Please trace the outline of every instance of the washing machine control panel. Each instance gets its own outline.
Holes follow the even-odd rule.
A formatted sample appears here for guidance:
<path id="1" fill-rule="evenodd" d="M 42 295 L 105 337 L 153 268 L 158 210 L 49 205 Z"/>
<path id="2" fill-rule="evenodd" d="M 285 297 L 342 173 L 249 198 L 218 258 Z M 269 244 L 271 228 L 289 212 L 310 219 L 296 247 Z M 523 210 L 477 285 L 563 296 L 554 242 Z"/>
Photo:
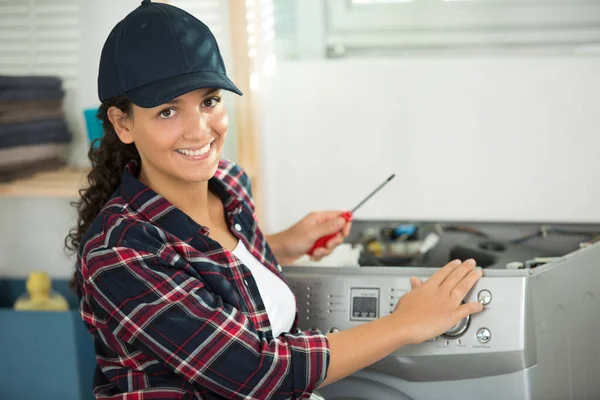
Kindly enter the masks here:
<path id="1" fill-rule="evenodd" d="M 414 272 L 409 268 L 334 268 L 288 267 L 285 272 L 285 276 L 296 295 L 299 302 L 299 310 L 300 328 L 305 330 L 316 329 L 326 333 L 340 331 L 393 313 L 401 297 L 411 290 L 410 278 Z M 503 277 L 489 277 L 483 276 L 464 301 L 478 301 L 484 304 L 484 311 L 478 314 L 474 314 L 462 320 L 443 334 L 417 346 L 405 346 L 398 354 L 409 355 L 459 354 L 506 351 L 520 351 L 523 347 L 525 276 Z M 427 281 L 428 275 L 420 275 L 420 280 Z"/>

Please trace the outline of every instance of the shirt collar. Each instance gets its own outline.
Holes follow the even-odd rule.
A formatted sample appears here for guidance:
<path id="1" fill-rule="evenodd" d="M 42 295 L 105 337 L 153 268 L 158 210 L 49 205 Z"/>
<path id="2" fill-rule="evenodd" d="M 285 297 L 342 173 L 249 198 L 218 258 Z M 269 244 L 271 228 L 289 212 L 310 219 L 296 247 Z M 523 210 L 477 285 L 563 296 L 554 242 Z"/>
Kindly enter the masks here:
<path id="1" fill-rule="evenodd" d="M 139 214 L 141 218 L 159 226 L 166 231 L 173 234 L 181 239 L 188 239 L 198 234 L 209 235 L 209 227 L 200 225 L 166 199 L 151 189 L 139 180 L 140 162 L 132 159 L 125 167 L 121 181 L 120 194 L 126 202 L 126 207 Z M 242 202 L 231 186 L 215 176 L 209 180 L 209 187 L 221 200 L 224 206 L 226 216 L 231 220 L 242 211 Z M 222 165 L 220 161 L 219 168 Z"/>

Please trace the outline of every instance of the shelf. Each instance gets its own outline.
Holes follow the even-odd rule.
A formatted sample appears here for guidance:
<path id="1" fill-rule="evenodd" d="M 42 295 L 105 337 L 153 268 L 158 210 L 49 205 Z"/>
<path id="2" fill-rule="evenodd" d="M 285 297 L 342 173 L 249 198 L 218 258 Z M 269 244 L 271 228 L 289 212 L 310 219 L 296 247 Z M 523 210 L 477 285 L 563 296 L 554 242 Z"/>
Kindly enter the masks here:
<path id="1" fill-rule="evenodd" d="M 24 178 L 5 183 L 0 183 L 0 197 L 47 197 L 74 198 L 78 196 L 78 189 L 84 187 L 89 170 L 84 168 L 67 167 L 53 171 L 43 172 Z"/>

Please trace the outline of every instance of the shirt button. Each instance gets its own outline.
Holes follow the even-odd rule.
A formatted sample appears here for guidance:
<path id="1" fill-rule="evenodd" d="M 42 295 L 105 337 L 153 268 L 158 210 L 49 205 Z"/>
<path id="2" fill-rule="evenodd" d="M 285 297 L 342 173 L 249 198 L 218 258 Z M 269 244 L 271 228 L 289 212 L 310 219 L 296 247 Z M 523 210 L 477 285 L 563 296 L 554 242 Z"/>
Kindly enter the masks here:
<path id="1" fill-rule="evenodd" d="M 237 222 L 234 226 L 234 229 L 239 232 L 243 229 L 242 228 L 240 224 L 238 223 Z"/>
<path id="2" fill-rule="evenodd" d="M 248 286 L 248 282 L 245 278 L 243 281 L 246 286 Z"/>

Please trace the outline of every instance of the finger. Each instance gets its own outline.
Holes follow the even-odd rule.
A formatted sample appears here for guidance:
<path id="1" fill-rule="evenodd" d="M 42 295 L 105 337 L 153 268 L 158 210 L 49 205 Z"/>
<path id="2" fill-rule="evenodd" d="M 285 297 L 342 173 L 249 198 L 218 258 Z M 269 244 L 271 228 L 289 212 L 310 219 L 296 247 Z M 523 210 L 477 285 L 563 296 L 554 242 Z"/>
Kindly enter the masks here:
<path id="1" fill-rule="evenodd" d="M 349 222 L 344 226 L 342 233 L 344 237 L 348 237 L 348 234 L 349 236 L 351 230 L 352 224 L 353 223 Z"/>
<path id="2" fill-rule="evenodd" d="M 456 285 L 451 291 L 451 297 L 458 301 L 462 301 L 466 297 L 468 293 L 481 277 L 482 276 L 482 272 L 481 268 L 476 268 L 470 272 L 459 282 Z"/>
<path id="3" fill-rule="evenodd" d="M 317 224 L 315 228 L 310 233 L 319 237 L 335 234 L 342 231 L 346 223 L 342 217 L 337 216 L 331 218 L 327 220 L 323 220 Z"/>
<path id="4" fill-rule="evenodd" d="M 325 248 L 321 247 L 314 250 L 312 257 L 310 258 L 314 260 L 312 261 L 317 261 L 319 260 L 327 254 L 327 250 Z"/>
<path id="5" fill-rule="evenodd" d="M 460 305 L 454 314 L 456 319 L 459 320 L 463 319 L 472 314 L 481 312 L 484 308 L 482 304 L 478 302 L 470 302 Z"/>
<path id="6" fill-rule="evenodd" d="M 310 260 L 313 261 L 319 261 L 321 257 L 319 255 L 315 255 L 315 253 L 314 253 L 310 256 Z"/>
<path id="7" fill-rule="evenodd" d="M 453 270 L 461 264 L 461 260 L 453 260 L 440 269 L 429 278 L 426 282 L 436 285 L 440 285 Z"/>
<path id="8" fill-rule="evenodd" d="M 320 261 L 324 258 L 330 254 L 331 253 L 326 253 L 324 254 L 323 254 L 317 257 L 313 256 L 313 261 Z"/>
<path id="9" fill-rule="evenodd" d="M 337 234 L 334 238 L 328 241 L 326 245 L 326 249 L 331 251 L 332 250 L 339 245 L 343 243 L 344 239 L 342 235 L 341 234 Z"/>
<path id="10" fill-rule="evenodd" d="M 328 253 L 321 255 L 317 257 L 314 257 L 313 255 L 313 261 L 320 261 L 324 258 L 330 254 L 331 253 Z"/>
<path id="11" fill-rule="evenodd" d="M 446 278 L 439 287 L 451 292 L 458 283 L 464 278 L 475 268 L 476 264 L 475 260 L 469 259 L 454 269 Z"/>
<path id="12" fill-rule="evenodd" d="M 412 289 L 415 289 L 421 286 L 422 285 L 422 281 L 418 278 L 416 277 L 411 277 L 410 280 L 410 282 Z"/>
<path id="13" fill-rule="evenodd" d="M 328 210 L 324 211 L 321 211 L 315 212 L 316 218 L 317 222 L 323 222 L 327 221 L 336 217 L 341 217 L 341 214 L 345 211 L 337 210 Z"/>

